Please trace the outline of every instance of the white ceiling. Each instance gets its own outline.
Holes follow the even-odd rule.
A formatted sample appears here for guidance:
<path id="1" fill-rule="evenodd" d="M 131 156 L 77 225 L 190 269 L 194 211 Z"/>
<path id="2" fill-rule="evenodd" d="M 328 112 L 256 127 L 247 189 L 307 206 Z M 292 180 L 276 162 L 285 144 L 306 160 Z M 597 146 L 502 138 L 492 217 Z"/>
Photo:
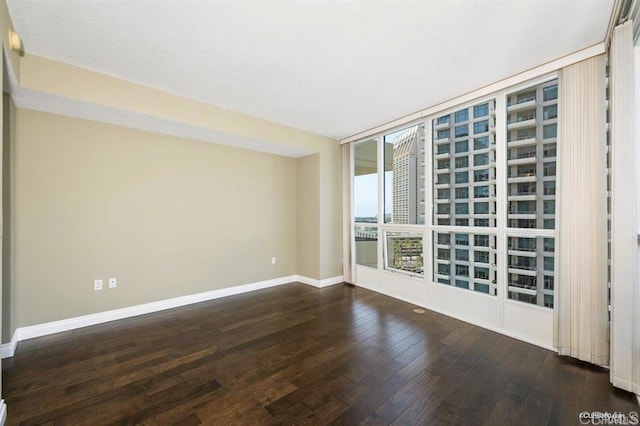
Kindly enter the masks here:
<path id="1" fill-rule="evenodd" d="M 341 138 L 366 130 L 603 41 L 614 0 L 540 0 L 300 1 L 110 0 L 8 0 L 9 11 L 28 53 L 54 59 L 330 137 Z"/>

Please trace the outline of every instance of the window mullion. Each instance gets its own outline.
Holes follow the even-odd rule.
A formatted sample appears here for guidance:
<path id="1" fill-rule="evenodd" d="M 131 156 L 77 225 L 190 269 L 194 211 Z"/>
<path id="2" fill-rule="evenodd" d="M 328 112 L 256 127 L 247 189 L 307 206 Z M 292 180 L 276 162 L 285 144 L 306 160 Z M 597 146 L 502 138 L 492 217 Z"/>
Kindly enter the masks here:
<path id="1" fill-rule="evenodd" d="M 499 299 L 502 304 L 507 297 L 507 283 L 508 277 L 506 263 L 507 234 L 506 230 L 507 220 L 507 153 L 506 110 L 506 93 L 502 92 L 496 97 L 496 235 L 496 242 L 497 286 Z M 501 321 L 504 322 L 504 313 L 501 308 Z"/>

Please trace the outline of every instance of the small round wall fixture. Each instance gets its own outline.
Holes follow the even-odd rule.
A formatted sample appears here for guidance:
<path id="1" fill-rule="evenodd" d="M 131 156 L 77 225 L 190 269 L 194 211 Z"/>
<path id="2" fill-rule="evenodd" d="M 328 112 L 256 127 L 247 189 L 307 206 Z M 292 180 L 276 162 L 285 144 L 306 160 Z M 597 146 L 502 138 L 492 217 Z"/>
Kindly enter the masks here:
<path id="1" fill-rule="evenodd" d="M 17 51 L 21 57 L 24 53 L 22 42 L 21 38 L 20 38 L 19 34 L 13 31 L 9 30 L 9 36 L 8 38 L 9 46 L 12 50 Z"/>

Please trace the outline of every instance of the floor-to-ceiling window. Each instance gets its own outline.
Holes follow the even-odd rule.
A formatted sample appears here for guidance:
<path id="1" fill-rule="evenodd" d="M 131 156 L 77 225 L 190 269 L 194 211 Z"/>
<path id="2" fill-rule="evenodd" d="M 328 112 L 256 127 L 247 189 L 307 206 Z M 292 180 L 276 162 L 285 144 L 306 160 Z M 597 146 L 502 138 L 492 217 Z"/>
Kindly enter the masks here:
<path id="1" fill-rule="evenodd" d="M 378 226 L 377 228 L 379 203 L 378 196 L 378 146 L 377 139 L 372 139 L 356 144 L 353 149 L 354 166 L 353 173 L 353 197 L 355 254 L 354 258 L 357 265 L 375 268 L 378 266 Z"/>
<path id="2" fill-rule="evenodd" d="M 352 144 L 353 154 L 355 277 L 356 284 L 546 345 L 551 347 L 554 298 L 554 261 L 556 161 L 558 126 L 558 82 L 554 75 L 498 92 L 480 99 L 438 111 L 422 119 Z"/>

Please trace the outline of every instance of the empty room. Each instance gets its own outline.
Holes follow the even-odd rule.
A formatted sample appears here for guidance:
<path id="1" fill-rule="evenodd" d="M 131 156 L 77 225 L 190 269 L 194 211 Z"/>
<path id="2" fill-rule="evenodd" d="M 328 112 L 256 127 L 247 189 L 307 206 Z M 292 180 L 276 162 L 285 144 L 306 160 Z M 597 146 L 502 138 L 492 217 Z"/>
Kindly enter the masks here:
<path id="1" fill-rule="evenodd" d="M 139 425 L 241 425 L 640 424 L 640 4 L 639 0 L 435 0 L 409 1 L 219 0 L 0 0 L 3 86 L 2 119 L 2 267 L 0 424 Z"/>

